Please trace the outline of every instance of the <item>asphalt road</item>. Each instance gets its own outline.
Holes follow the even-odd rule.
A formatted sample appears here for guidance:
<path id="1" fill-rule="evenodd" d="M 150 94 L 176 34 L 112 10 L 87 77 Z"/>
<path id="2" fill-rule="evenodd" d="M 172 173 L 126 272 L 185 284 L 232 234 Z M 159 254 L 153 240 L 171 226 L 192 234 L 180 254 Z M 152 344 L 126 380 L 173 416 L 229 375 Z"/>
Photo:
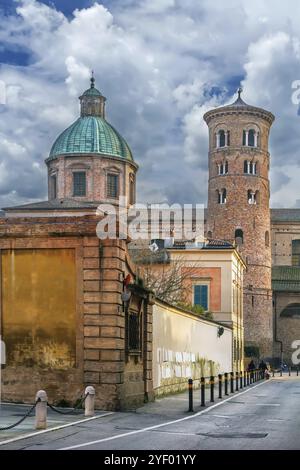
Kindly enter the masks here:
<path id="1" fill-rule="evenodd" d="M 290 378 L 274 379 L 258 384 L 243 392 L 232 395 L 227 401 L 219 402 L 203 411 L 198 405 L 194 414 L 187 414 L 185 405 L 187 397 L 179 396 L 145 406 L 136 412 L 116 413 L 84 423 L 3 445 L 0 449 L 20 449 L 41 450 L 45 449 L 116 450 L 165 450 L 244 449 L 251 450 L 258 449 L 273 450 L 300 449 L 300 378 Z M 167 402 L 170 406 L 166 407 Z"/>

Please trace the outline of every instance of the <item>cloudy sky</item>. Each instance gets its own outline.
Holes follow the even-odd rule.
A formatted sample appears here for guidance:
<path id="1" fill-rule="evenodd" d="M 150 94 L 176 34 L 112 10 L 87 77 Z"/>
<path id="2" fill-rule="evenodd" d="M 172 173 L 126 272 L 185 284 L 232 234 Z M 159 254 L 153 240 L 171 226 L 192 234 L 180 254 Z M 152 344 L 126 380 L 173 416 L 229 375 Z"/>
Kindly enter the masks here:
<path id="1" fill-rule="evenodd" d="M 127 140 L 140 167 L 138 182 L 139 201 L 152 202 L 205 202 L 207 189 L 207 130 L 202 118 L 205 111 L 233 100 L 237 88 L 241 82 L 244 89 L 243 98 L 250 104 L 265 107 L 276 115 L 270 141 L 272 198 L 272 207 L 300 207 L 300 115 L 297 104 L 292 104 L 292 81 L 300 79 L 300 0 L 226 0 L 104 0 L 98 3 L 90 0 L 0 0 L 0 207 L 46 198 L 46 174 L 44 161 L 56 136 L 77 118 L 79 110 L 77 97 L 88 87 L 91 68 L 95 70 L 96 85 L 107 98 L 107 118 Z"/>

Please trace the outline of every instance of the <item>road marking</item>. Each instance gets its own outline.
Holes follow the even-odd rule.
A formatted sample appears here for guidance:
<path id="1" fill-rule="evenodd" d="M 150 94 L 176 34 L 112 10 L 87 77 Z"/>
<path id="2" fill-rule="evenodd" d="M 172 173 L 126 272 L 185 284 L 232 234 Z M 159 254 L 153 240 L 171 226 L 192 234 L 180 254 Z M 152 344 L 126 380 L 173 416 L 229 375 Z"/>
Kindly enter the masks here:
<path id="1" fill-rule="evenodd" d="M 70 450 L 89 446 L 125 437 L 150 431 L 163 427 L 174 424 L 193 419 L 204 414 L 221 405 L 237 397 L 247 393 L 256 388 L 271 382 L 263 382 L 256 385 L 246 390 L 213 405 L 208 408 L 198 412 L 196 414 L 182 418 L 160 424 L 121 434 L 101 439 L 84 443 L 62 448 L 57 450 Z"/>
<path id="2" fill-rule="evenodd" d="M 267 404 L 261 403 L 249 403 L 246 405 L 259 406 L 266 406 L 277 407 L 281 405 L 277 403 L 275 404 L 271 404 L 265 403 Z"/>
<path id="3" fill-rule="evenodd" d="M 83 419 L 70 423 L 63 425 L 58 426 L 44 430 L 40 431 L 33 432 L 29 434 L 24 435 L 10 439 L 4 441 L 0 441 L 0 446 L 10 443 L 36 436 L 49 432 L 50 432 L 62 429 L 68 427 L 87 422 L 93 420 L 108 416 L 114 414 L 113 412 L 109 412 L 101 415 Z"/>

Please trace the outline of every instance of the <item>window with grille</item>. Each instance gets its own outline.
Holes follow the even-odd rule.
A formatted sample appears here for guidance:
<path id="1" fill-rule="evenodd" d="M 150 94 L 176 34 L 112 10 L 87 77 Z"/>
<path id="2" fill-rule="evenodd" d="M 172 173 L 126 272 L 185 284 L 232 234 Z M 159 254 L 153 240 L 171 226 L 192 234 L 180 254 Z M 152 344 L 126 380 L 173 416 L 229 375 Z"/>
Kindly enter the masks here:
<path id="1" fill-rule="evenodd" d="M 73 175 L 73 196 L 86 196 L 86 173 L 84 172 L 74 172 Z"/>
<path id="2" fill-rule="evenodd" d="M 206 310 L 208 310 L 208 285 L 194 285 L 194 305 L 198 305 L 203 307 Z"/>
<path id="3" fill-rule="evenodd" d="M 108 174 L 107 177 L 107 197 L 112 198 L 116 198 L 118 197 L 119 189 L 119 176 L 115 174 Z"/>
<path id="4" fill-rule="evenodd" d="M 128 318 L 128 347 L 129 351 L 140 351 L 141 349 L 141 344 L 140 323 L 140 318 L 138 314 L 136 313 L 129 313 Z"/>

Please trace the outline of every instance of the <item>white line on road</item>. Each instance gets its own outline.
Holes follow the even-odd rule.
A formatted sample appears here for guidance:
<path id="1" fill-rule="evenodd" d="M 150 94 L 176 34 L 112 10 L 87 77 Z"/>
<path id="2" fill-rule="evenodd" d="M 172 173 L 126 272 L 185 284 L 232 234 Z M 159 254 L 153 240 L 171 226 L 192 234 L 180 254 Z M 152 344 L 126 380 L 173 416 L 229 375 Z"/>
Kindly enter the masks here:
<path id="1" fill-rule="evenodd" d="M 215 404 L 204 410 L 200 411 L 193 415 L 156 425 L 125 433 L 97 440 L 75 445 L 67 447 L 61 448 L 58 450 L 70 450 L 89 446 L 121 438 L 150 431 L 166 426 L 178 423 L 192 419 L 204 414 L 229 401 L 237 397 L 247 393 L 256 388 L 271 382 L 263 382 L 252 387 L 244 391 L 234 395 L 220 402 Z"/>
<path id="2" fill-rule="evenodd" d="M 87 422 L 93 420 L 104 417 L 114 414 L 113 412 L 109 412 L 104 414 L 88 418 L 83 419 L 70 423 L 64 425 L 60 425 L 55 427 L 40 431 L 38 431 L 28 434 L 17 437 L 3 441 L 0 442 L 0 446 L 10 443 L 12 443 L 20 440 L 25 439 L 49 432 L 50 432 L 62 429 L 68 427 Z"/>
<path id="3" fill-rule="evenodd" d="M 275 404 L 269 404 L 265 403 L 267 404 L 261 403 L 248 403 L 248 405 L 257 406 L 266 406 L 277 407 L 281 405 L 277 403 Z"/>

